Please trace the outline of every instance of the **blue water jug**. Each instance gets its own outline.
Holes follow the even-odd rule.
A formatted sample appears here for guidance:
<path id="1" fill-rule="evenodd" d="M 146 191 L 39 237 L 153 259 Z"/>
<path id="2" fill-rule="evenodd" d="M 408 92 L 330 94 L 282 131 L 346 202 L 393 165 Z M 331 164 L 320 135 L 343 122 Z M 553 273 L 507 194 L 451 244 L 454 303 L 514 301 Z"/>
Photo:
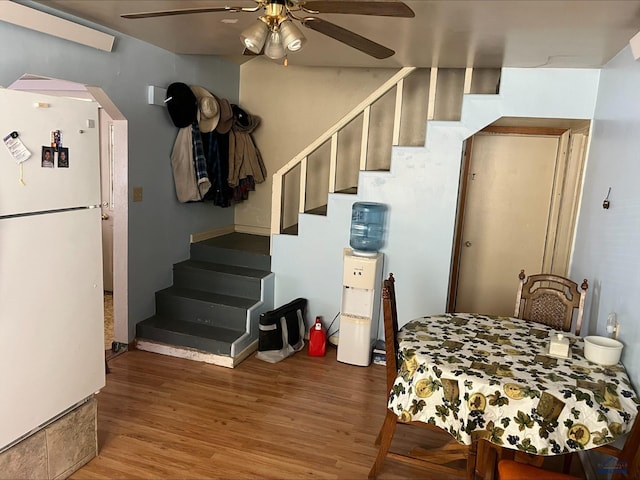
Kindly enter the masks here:
<path id="1" fill-rule="evenodd" d="M 384 228 L 386 209 L 386 205 L 378 203 L 366 202 L 355 202 L 352 208 L 352 218 L 350 234 L 350 245 L 353 249 L 355 254 L 368 255 L 375 255 L 383 245 Z"/>

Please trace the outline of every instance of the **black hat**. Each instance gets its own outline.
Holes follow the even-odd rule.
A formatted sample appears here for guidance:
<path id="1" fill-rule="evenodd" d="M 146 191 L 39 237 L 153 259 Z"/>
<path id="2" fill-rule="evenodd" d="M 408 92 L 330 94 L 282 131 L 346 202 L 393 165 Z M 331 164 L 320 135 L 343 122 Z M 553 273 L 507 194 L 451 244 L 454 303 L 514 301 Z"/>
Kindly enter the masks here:
<path id="1" fill-rule="evenodd" d="M 168 110 L 171 118 L 175 126 L 179 128 L 190 126 L 196 119 L 198 106 L 196 96 L 187 84 L 176 82 L 169 85 L 167 89 L 166 100 Z"/>

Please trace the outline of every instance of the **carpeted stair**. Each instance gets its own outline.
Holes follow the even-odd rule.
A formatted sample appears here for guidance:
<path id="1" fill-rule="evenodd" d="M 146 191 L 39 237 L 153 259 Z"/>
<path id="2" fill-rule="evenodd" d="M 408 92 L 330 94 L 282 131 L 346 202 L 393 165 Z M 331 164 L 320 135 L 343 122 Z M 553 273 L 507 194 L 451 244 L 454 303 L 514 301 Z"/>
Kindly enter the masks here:
<path id="1" fill-rule="evenodd" d="M 173 266 L 173 285 L 156 293 L 156 314 L 136 325 L 136 348 L 196 359 L 227 366 L 234 366 L 257 347 L 259 314 L 273 308 L 273 275 L 270 271 L 269 237 L 234 233 L 191 244 L 190 258 Z"/>

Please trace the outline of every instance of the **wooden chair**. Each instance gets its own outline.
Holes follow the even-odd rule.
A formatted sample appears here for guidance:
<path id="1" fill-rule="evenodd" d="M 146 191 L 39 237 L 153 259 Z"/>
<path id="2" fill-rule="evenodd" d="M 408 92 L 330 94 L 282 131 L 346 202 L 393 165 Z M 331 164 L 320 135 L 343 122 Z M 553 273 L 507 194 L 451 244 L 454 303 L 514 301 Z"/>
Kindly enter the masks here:
<path id="1" fill-rule="evenodd" d="M 589 284 L 585 278 L 579 289 L 576 283 L 564 277 L 550 274 L 537 274 L 526 277 L 524 270 L 520 271 L 519 277 L 520 281 L 515 306 L 515 317 L 541 323 L 566 332 L 571 330 L 574 312 L 577 308 L 577 316 L 575 326 L 575 334 L 580 335 L 586 291 Z"/>
<path id="2" fill-rule="evenodd" d="M 575 334 L 580 335 L 586 292 L 588 288 L 588 281 L 584 279 L 578 290 L 578 284 L 562 276 L 550 274 L 539 274 L 527 276 L 522 269 L 519 275 L 519 285 L 516 300 L 514 317 L 520 318 L 547 325 L 559 330 L 567 332 L 571 331 L 574 313 L 577 308 L 577 314 L 575 324 Z M 564 459 L 564 473 L 569 472 L 573 455 L 567 454 Z"/>
<path id="3" fill-rule="evenodd" d="M 427 467 L 431 473 L 440 477 L 454 475 L 458 476 L 466 474 L 468 479 L 473 479 L 475 474 L 475 448 L 462 445 L 455 441 L 448 432 L 434 425 L 418 421 L 404 422 L 391 410 L 387 409 L 385 418 L 375 443 L 379 446 L 378 454 L 368 475 L 368 479 L 375 479 L 381 469 L 386 457 L 413 465 Z M 398 373 L 398 342 L 397 338 L 398 328 L 395 289 L 395 278 L 391 272 L 388 279 L 383 280 L 382 297 L 385 336 L 387 399 Z M 415 448 L 406 454 L 401 454 L 389 451 L 398 423 L 424 427 L 429 430 L 431 434 L 442 438 L 446 445 L 435 449 Z M 466 468 L 456 468 L 449 465 L 453 461 L 466 460 Z"/>
<path id="4" fill-rule="evenodd" d="M 604 469 L 603 474 L 611 473 L 611 480 L 640 480 L 640 409 L 633 426 L 625 441 L 623 448 L 619 449 L 610 445 L 604 445 L 593 450 L 615 457 L 618 461 L 599 467 Z M 498 464 L 498 474 L 499 480 L 527 480 L 536 478 L 554 480 L 579 480 L 577 477 L 562 473 L 551 472 L 543 469 L 509 460 L 500 460 Z"/>

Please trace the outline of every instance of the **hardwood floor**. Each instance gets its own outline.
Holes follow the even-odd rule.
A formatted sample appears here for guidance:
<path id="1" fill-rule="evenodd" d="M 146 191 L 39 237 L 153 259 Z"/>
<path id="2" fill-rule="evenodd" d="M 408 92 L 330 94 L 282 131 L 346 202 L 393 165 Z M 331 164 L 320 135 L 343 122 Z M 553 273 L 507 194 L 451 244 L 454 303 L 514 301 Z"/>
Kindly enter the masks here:
<path id="1" fill-rule="evenodd" d="M 109 292 L 104 292 L 103 298 L 104 310 L 104 345 L 105 351 L 111 350 L 111 345 L 114 339 L 114 324 L 113 301 L 113 294 Z"/>
<path id="2" fill-rule="evenodd" d="M 132 350 L 110 360 L 106 386 L 98 395 L 99 456 L 72 475 L 70 479 L 116 479 L 120 478 L 191 479 L 365 479 L 377 452 L 374 442 L 385 415 L 385 372 L 382 366 L 357 367 L 336 362 L 336 348 L 329 347 L 326 357 L 310 357 L 305 350 L 276 364 L 266 363 L 252 356 L 233 369 L 140 351 Z M 430 472 L 388 460 L 378 478 L 382 480 L 417 478 L 437 478 Z"/>

